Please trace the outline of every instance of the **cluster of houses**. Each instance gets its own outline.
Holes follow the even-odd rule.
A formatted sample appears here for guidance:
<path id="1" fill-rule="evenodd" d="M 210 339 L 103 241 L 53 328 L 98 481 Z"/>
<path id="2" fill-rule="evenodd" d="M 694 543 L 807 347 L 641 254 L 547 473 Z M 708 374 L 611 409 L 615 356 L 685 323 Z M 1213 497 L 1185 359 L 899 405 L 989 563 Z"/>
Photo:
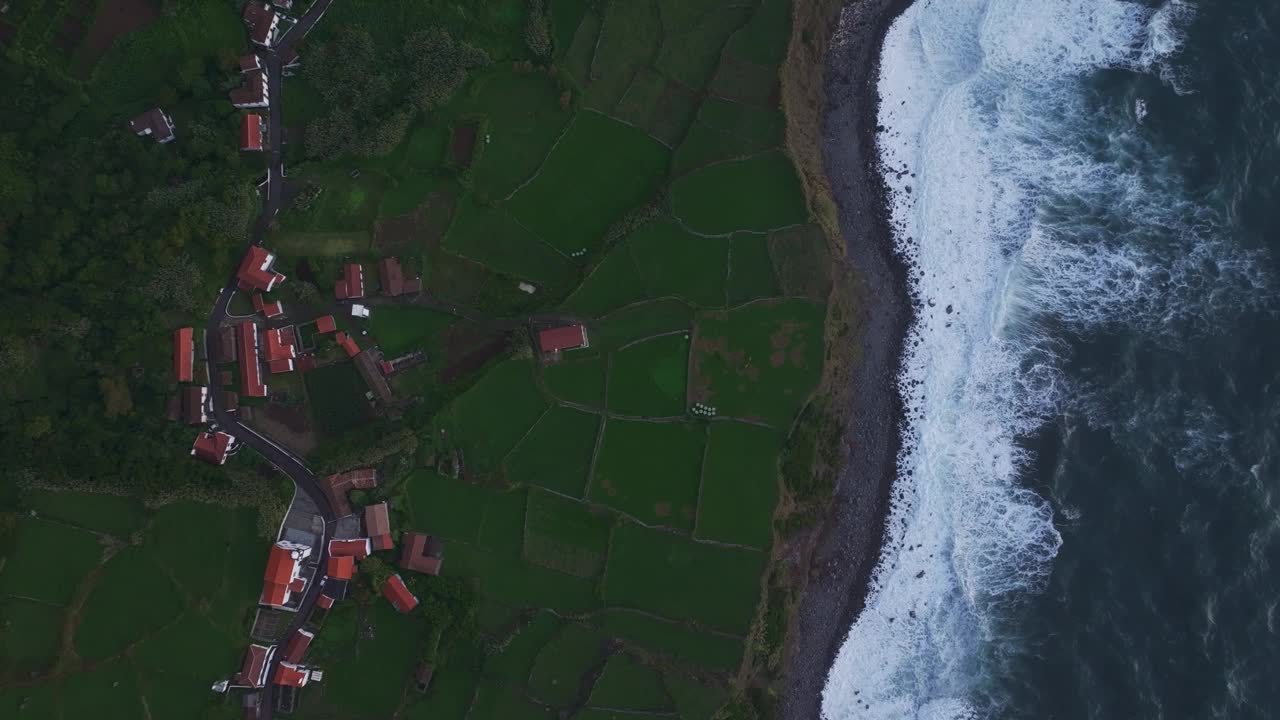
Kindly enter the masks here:
<path id="1" fill-rule="evenodd" d="M 375 469 L 360 469 L 328 476 L 320 484 L 338 519 L 332 524 L 333 534 L 324 551 L 323 563 L 318 557 L 320 537 L 314 540 L 316 547 L 287 539 L 287 531 L 269 550 L 259 604 L 266 612 L 308 613 L 307 617 L 277 642 L 253 642 L 247 647 L 239 671 L 212 686 L 219 693 L 236 687 L 252 691 L 272 684 L 293 690 L 323 679 L 323 671 L 305 663 L 307 653 L 328 612 L 347 595 L 347 584 L 354 578 L 357 564 L 376 552 L 394 549 L 389 509 L 385 502 L 368 505 L 357 516 L 348 495 L 352 490 L 371 490 L 379 484 Z M 404 532 L 399 564 L 404 570 L 438 576 L 444 552 L 440 540 L 424 533 Z M 410 613 L 419 603 L 400 574 L 393 574 L 382 584 L 381 593 L 399 612 Z M 425 664 L 416 670 L 421 691 L 430 680 L 431 667 Z M 310 583 L 320 583 L 313 608 L 303 606 Z M 246 696 L 246 706 L 256 711 L 257 695 Z"/>
<path id="2" fill-rule="evenodd" d="M 242 84 L 228 93 L 234 107 L 248 111 L 242 116 L 240 134 L 240 150 L 248 152 L 262 152 L 273 139 L 268 137 L 268 123 L 263 115 L 254 111 L 270 107 L 272 91 L 270 75 L 257 53 L 249 53 L 238 58 Z M 243 19 L 248 29 L 251 42 L 259 48 L 272 48 L 283 33 L 282 25 L 293 19 L 279 11 L 288 11 L 292 6 L 291 0 L 273 0 L 269 3 L 252 0 L 243 7 Z M 279 56 L 285 73 L 296 69 L 300 58 L 294 48 L 286 48 Z"/>

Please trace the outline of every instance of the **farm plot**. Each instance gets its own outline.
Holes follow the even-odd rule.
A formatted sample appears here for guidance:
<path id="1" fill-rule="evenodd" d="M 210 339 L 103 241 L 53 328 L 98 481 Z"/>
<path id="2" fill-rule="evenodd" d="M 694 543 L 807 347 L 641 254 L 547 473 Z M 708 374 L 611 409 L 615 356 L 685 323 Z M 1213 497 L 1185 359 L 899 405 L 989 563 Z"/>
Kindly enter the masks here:
<path id="1" fill-rule="evenodd" d="M 727 293 L 730 305 L 738 305 L 751 300 L 779 296 L 781 292 L 769 252 L 767 236 L 751 233 L 739 233 L 732 236 L 730 246 L 729 272 Z"/>
<path id="2" fill-rule="evenodd" d="M 716 98 L 708 98 L 699 108 L 698 119 L 676 152 L 673 161 L 673 173 L 678 175 L 720 160 L 739 158 L 780 146 L 783 138 L 784 116 L 779 111 Z"/>
<path id="3" fill-rule="evenodd" d="M 75 635 L 76 652 L 83 658 L 97 660 L 117 654 L 137 640 L 177 617 L 182 611 L 183 599 L 173 583 L 158 564 L 141 548 L 129 547 L 117 554 L 104 566 L 102 575 L 88 598 Z M 146 602 L 138 602 L 139 597 L 146 597 Z"/>
<path id="4" fill-rule="evenodd" d="M 593 112 L 580 112 L 534 179 L 515 194 L 506 207 L 528 229 L 567 255 L 585 248 L 590 251 L 599 247 L 610 224 L 625 212 L 650 199 L 665 177 L 669 156 L 668 149 L 639 130 Z"/>
<path id="5" fill-rule="evenodd" d="M 136 647 L 131 653 L 141 677 L 142 691 L 153 717 L 194 718 L 216 715 L 215 706 L 226 699 L 207 692 L 210 677 L 224 676 L 228 667 L 236 667 L 240 661 L 244 640 L 239 623 L 233 632 L 220 631 L 195 610 L 188 609 L 182 617 Z M 173 662 L 178 656 L 185 659 L 180 663 Z"/>
<path id="6" fill-rule="evenodd" d="M 745 633 L 754 618 L 759 590 L 759 579 L 768 559 L 760 552 L 699 543 L 664 531 L 645 528 L 633 523 L 622 523 L 615 530 L 603 588 L 604 600 L 608 605 L 646 610 L 669 618 L 692 620 L 727 632 Z"/>
<path id="7" fill-rule="evenodd" d="M 674 222 L 665 220 L 646 224 L 628 237 L 627 243 L 650 297 L 677 296 L 697 306 L 722 306 L 726 303 L 725 287 L 729 248 L 728 238 L 710 238 L 691 235 Z"/>
<path id="8" fill-rule="evenodd" d="M 480 528 L 479 547 L 493 555 L 505 558 L 516 558 L 520 557 L 525 537 L 524 528 L 529 490 L 525 487 L 510 491 L 490 491 L 484 519 Z"/>
<path id="9" fill-rule="evenodd" d="M 582 503 L 557 496 L 550 493 L 535 490 L 529 493 L 524 529 L 524 558 L 531 563 L 577 577 L 588 578 L 596 576 L 604 566 L 613 518 L 608 512 L 590 509 Z"/>
<path id="10" fill-rule="evenodd" d="M 481 682 L 470 711 L 466 717 L 470 720 L 556 720 L 557 714 L 551 708 L 536 704 L 525 698 L 518 688 L 487 678 Z"/>
<path id="11" fill-rule="evenodd" d="M 531 234 L 503 210 L 499 208 L 482 206 L 466 197 L 459 204 L 456 218 L 444 240 L 445 249 L 455 254 L 481 263 L 506 274 L 552 287 L 558 287 L 567 283 L 575 272 L 569 259 Z"/>
<path id="12" fill-rule="evenodd" d="M 524 360 L 508 360 L 496 366 L 450 406 L 443 419 L 438 418 L 435 437 L 446 437 L 447 441 L 462 451 L 467 477 L 482 477 L 501 470 L 503 460 L 546 410 L 548 403 L 539 391 L 534 381 L 531 362 Z"/>
<path id="13" fill-rule="evenodd" d="M 768 247 L 783 293 L 788 296 L 803 297 L 825 302 L 830 292 L 831 284 L 831 263 L 830 252 L 825 236 L 817 225 L 803 225 L 778 231 L 769 235 Z"/>
<path id="14" fill-rule="evenodd" d="M 459 319 L 454 316 L 423 307 L 386 305 L 378 307 L 369 317 L 369 328 L 386 357 L 391 358 L 423 347 L 437 339 Z"/>
<path id="15" fill-rule="evenodd" d="M 717 684 L 705 682 L 693 676 L 677 671 L 664 672 L 664 685 L 674 702 L 678 716 L 683 720 L 711 720 L 712 715 L 722 706 L 727 694 L 726 688 Z"/>
<path id="16" fill-rule="evenodd" d="M 359 682 L 325 683 L 316 689 L 322 690 L 321 702 L 330 709 L 331 716 L 348 717 L 392 717 L 400 701 L 404 687 L 417 660 L 421 655 L 426 625 L 420 613 L 400 614 L 386 601 L 378 601 L 362 608 L 353 603 L 338 603 L 334 614 L 367 612 L 367 621 L 372 627 L 372 633 L 360 632 L 358 623 L 327 623 L 326 633 L 319 634 L 313 657 L 336 677 L 359 678 Z M 339 636 L 339 629 L 348 631 Z"/>
<path id="17" fill-rule="evenodd" d="M 611 248 L 574 292 L 563 303 L 562 308 L 591 317 L 598 317 L 645 298 L 646 290 L 625 241 Z"/>
<path id="18" fill-rule="evenodd" d="M 572 705 L 579 695 L 584 676 L 594 667 L 604 661 L 608 641 L 593 629 L 578 623 L 569 623 L 563 627 L 558 635 L 545 645 L 535 661 L 529 680 L 530 691 L 538 699 L 558 708 L 566 708 Z"/>
<path id="19" fill-rule="evenodd" d="M 610 658 L 592 690 L 588 704 L 597 707 L 636 711 L 669 712 L 675 708 L 664 685 L 661 672 L 642 663 L 630 654 L 618 653 Z"/>
<path id="20" fill-rule="evenodd" d="M 37 512 L 40 517 L 61 521 L 99 532 L 108 533 L 120 538 L 127 538 L 130 533 L 139 528 L 144 520 L 143 509 L 139 502 L 130 498 L 79 492 L 59 492 L 43 490 L 31 490 L 22 495 L 24 506 Z"/>
<path id="21" fill-rule="evenodd" d="M 728 234 L 738 230 L 768 231 L 803 222 L 808 217 L 804 198 L 797 178 L 789 160 L 781 151 L 770 151 L 747 159 L 724 162 L 708 166 L 677 179 L 672 185 L 672 211 L 694 231 L 709 234 Z"/>
<path id="22" fill-rule="evenodd" d="M 605 386 L 605 361 L 603 356 L 599 354 L 581 356 L 576 355 L 563 357 L 559 362 L 545 366 L 542 370 L 543 378 L 552 394 L 560 400 L 598 408 L 603 406 Z"/>
<path id="23" fill-rule="evenodd" d="M 557 635 L 565 623 L 552 613 L 543 611 L 537 613 L 511 636 L 499 652 L 485 664 L 486 675 L 516 683 L 524 683 L 532 671 L 537 658 L 543 647 Z"/>
<path id="24" fill-rule="evenodd" d="M 710 427 L 695 537 L 762 548 L 769 547 L 772 537 L 772 517 L 778 494 L 777 463 L 782 434 L 772 429 L 735 422 L 713 422 Z"/>
<path id="25" fill-rule="evenodd" d="M 785 432 L 819 379 L 823 358 L 823 325 L 826 310 L 822 305 L 799 299 L 779 299 L 754 302 L 728 311 L 711 311 L 700 316 L 694 345 L 690 396 L 693 401 L 712 405 L 721 415 L 762 420 Z"/>
<path id="26" fill-rule="evenodd" d="M 713 75 L 719 62 L 721 50 L 734 31 L 745 24 L 750 14 L 750 9 L 734 2 L 722 0 L 704 0 L 700 2 L 685 0 L 659 0 L 665 34 L 655 63 L 658 69 L 687 86 L 696 89 L 702 89 Z"/>
<path id="27" fill-rule="evenodd" d="M 490 493 L 483 488 L 471 483 L 442 476 L 433 471 L 419 471 L 411 475 L 407 484 L 413 522 L 415 528 L 441 537 L 477 543 Z"/>
<path id="28" fill-rule="evenodd" d="M 680 422 L 652 422 L 611 419 L 606 422 L 603 441 L 589 493 L 592 500 L 612 507 L 650 524 L 663 525 L 683 530 L 692 530 L 696 510 L 706 430 L 700 425 Z"/>
<path id="29" fill-rule="evenodd" d="M 709 92 L 714 96 L 769 108 L 778 106 L 778 72 L 775 66 L 757 64 L 736 58 L 730 54 L 723 54 L 722 60 L 710 84 Z"/>
<path id="30" fill-rule="evenodd" d="M 484 117 L 483 136 L 478 139 L 479 152 L 471 170 L 473 186 L 481 196 L 493 200 L 505 198 L 536 172 L 570 120 L 568 108 L 561 106 L 560 97 L 564 90 L 556 79 L 543 71 L 526 72 L 500 71 L 479 78 L 473 83 L 467 96 L 459 104 L 460 112 Z"/>
<path id="31" fill-rule="evenodd" d="M 655 0 L 631 0 L 627 2 L 609 3 L 605 9 L 603 25 L 591 68 L 591 79 L 586 88 L 585 102 L 588 107 L 608 113 L 614 109 L 623 97 L 636 73 L 654 56 L 661 32 L 661 24 Z"/>
<path id="32" fill-rule="evenodd" d="M 519 607 L 548 608 L 567 613 L 584 612 L 598 607 L 600 603 L 596 593 L 594 581 L 571 576 L 552 570 L 527 564 L 520 558 L 485 552 L 471 545 L 456 543 L 448 547 L 448 561 L 444 566 L 444 574 L 449 577 L 474 578 L 478 583 L 481 596 Z"/>
<path id="33" fill-rule="evenodd" d="M 589 5 L 573 32 L 572 39 L 563 51 L 563 64 L 569 74 L 580 88 L 588 85 L 591 80 L 591 68 L 603 23 L 603 19 L 593 6 Z M 553 13 L 557 12 L 555 6 L 564 4 L 563 2 L 553 3 Z"/>
<path id="34" fill-rule="evenodd" d="M 0 595 L 18 596 L 63 606 L 69 602 L 82 579 L 100 561 L 102 549 L 95 537 L 89 533 L 29 517 L 18 519 L 13 541 L 0 575 Z"/>
<path id="35" fill-rule="evenodd" d="M 608 351 L 615 350 L 627 344 L 660 334 L 691 329 L 694 311 L 686 302 L 676 299 L 660 299 L 626 307 L 605 317 L 595 325 L 591 339 L 592 347 Z"/>
<path id="36" fill-rule="evenodd" d="M 542 416 L 506 459 L 506 475 L 511 482 L 537 485 L 575 497 L 581 497 L 584 491 L 601 419 L 596 415 L 567 407 L 555 406 Z"/>
<path id="37" fill-rule="evenodd" d="M 642 67 L 636 73 L 631 83 L 616 109 L 615 115 L 618 119 L 646 130 L 650 130 L 654 113 L 667 86 L 667 79 L 657 72 L 647 67 Z"/>
<path id="38" fill-rule="evenodd" d="M 408 720 L 436 720 L 440 718 L 465 718 L 471 703 L 477 683 L 477 674 L 451 665 L 435 673 L 425 697 L 408 708 L 405 715 Z"/>
<path id="39" fill-rule="evenodd" d="M 626 610 L 615 609 L 597 612 L 591 616 L 590 622 L 605 633 L 652 652 L 678 657 L 708 667 L 728 670 L 738 667 L 743 651 L 743 640 L 699 630 L 682 623 L 661 620 L 647 614 Z"/>
<path id="40" fill-rule="evenodd" d="M 735 56 L 761 65 L 778 66 L 785 57 L 791 33 L 791 16 L 792 4 L 791 0 L 762 0 L 748 24 L 731 38 L 727 50 Z"/>
<path id="41" fill-rule="evenodd" d="M 659 417 L 682 415 L 686 409 L 686 392 L 689 350 L 689 333 L 677 331 L 677 333 L 648 339 L 621 349 L 614 354 L 609 378 L 608 403 L 610 412 L 626 415 Z"/>
<path id="42" fill-rule="evenodd" d="M 5 619 L 4 633 L 0 633 L 0 671 L 13 673 L 38 672 L 47 669 L 56 659 L 65 612 L 60 608 L 36 602 L 14 598 L 0 601 L 0 616 Z"/>
<path id="43" fill-rule="evenodd" d="M 365 395 L 367 387 L 351 362 L 340 362 L 310 370 L 304 377 L 314 416 L 319 427 L 327 436 L 334 437 L 372 418 L 372 411 Z"/>
<path id="44" fill-rule="evenodd" d="M 66 677 L 61 683 L 59 694 L 62 702 L 63 718 L 101 718 L 105 720 L 132 720 L 145 717 L 135 673 L 127 659 L 115 658 L 85 671 Z"/>

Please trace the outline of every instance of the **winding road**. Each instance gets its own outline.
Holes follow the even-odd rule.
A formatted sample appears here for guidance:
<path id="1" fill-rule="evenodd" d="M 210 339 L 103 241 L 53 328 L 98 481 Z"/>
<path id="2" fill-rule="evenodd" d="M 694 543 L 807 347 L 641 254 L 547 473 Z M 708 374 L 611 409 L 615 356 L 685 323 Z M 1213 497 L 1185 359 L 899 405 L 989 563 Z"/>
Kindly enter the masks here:
<path id="1" fill-rule="evenodd" d="M 335 520 L 333 511 L 315 476 L 293 451 L 240 422 L 227 406 L 223 392 L 210 393 L 213 413 L 217 426 L 254 450 L 293 481 L 296 492 L 305 493 L 318 507 L 325 522 L 316 575 L 308 585 L 298 611 L 289 626 L 285 637 L 302 627 L 312 611 L 322 588 L 322 569 L 326 563 L 330 523 Z M 327 10 L 333 0 L 316 0 L 300 19 L 271 48 L 260 48 L 257 52 L 267 73 L 271 97 L 268 112 L 268 136 L 270 140 L 270 154 L 265 197 L 261 213 L 255 222 L 250 243 L 261 245 L 273 218 L 280 211 L 284 190 L 282 96 L 283 69 L 282 54 L 300 43 Z M 216 356 L 214 345 L 220 341 L 219 330 L 231 317 L 228 311 L 237 283 L 233 268 L 213 307 L 205 329 L 207 356 Z M 278 652 L 268 669 L 268 683 L 261 691 L 258 720 L 270 720 L 274 711 L 276 685 L 270 682 L 280 661 Z"/>

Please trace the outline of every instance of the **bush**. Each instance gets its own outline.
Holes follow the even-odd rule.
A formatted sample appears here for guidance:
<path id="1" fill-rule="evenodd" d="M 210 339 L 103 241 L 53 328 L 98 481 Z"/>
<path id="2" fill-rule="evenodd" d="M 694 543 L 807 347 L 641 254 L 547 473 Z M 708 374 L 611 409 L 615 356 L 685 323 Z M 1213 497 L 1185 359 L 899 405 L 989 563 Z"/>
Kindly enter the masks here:
<path id="1" fill-rule="evenodd" d="M 527 18 L 524 33 L 524 39 L 527 46 L 534 55 L 540 58 L 548 56 L 552 49 L 552 42 L 543 0 L 529 0 L 527 7 Z"/>
<path id="2" fill-rule="evenodd" d="M 410 68 L 410 83 L 409 96 L 420 111 L 430 110 L 447 102 L 467 80 L 470 71 L 489 64 L 490 59 L 487 53 L 464 42 L 456 40 L 441 28 L 433 28 L 411 34 L 405 43 L 404 52 L 405 65 Z"/>

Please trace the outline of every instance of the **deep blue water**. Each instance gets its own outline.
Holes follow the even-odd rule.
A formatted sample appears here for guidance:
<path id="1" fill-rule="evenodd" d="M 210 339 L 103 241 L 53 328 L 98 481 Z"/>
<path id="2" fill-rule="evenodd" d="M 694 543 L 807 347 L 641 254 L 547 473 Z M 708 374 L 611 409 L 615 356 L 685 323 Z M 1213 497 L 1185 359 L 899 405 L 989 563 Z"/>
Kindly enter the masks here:
<path id="1" fill-rule="evenodd" d="M 823 707 L 829 718 L 1280 718 L 1280 446 L 1280 302 L 1280 3 L 1260 1 L 1132 3 L 1097 0 L 919 0 L 891 30 L 882 59 L 881 154 L 889 169 L 899 247 L 921 270 L 913 283 L 921 315 L 908 340 L 904 374 L 909 420 L 898 482 L 907 498 L 896 503 L 871 597 L 831 672 Z"/>

